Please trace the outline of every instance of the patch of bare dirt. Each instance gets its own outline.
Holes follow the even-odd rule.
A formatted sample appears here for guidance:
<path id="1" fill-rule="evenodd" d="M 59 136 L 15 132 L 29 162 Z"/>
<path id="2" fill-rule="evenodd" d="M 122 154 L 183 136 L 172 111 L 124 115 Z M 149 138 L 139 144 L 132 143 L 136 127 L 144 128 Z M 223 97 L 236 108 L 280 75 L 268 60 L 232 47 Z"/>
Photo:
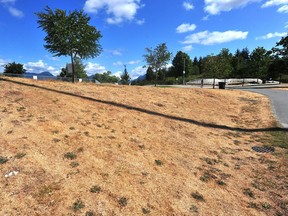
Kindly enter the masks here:
<path id="1" fill-rule="evenodd" d="M 0 207 L 0 215 L 156 215 L 276 215 L 288 215 L 287 182 L 287 161 L 278 155 L 285 151 L 276 147 L 276 154 L 262 154 L 251 150 L 252 146 L 261 145 L 261 137 L 274 121 L 268 99 L 261 95 L 233 90 L 193 89 L 163 88 L 64 83 L 53 81 L 36 81 L 24 79 L 4 78 L 9 81 L 0 80 L 0 163 L 0 188 L 1 194 Z"/>

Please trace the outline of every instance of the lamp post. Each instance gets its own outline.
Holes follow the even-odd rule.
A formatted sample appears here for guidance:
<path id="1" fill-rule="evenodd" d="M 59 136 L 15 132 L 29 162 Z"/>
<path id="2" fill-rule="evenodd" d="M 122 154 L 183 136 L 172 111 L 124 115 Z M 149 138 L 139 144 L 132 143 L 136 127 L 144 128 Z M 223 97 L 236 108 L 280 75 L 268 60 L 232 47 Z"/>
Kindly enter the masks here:
<path id="1" fill-rule="evenodd" d="M 185 85 L 185 57 L 184 59 L 183 72 L 183 85 Z"/>

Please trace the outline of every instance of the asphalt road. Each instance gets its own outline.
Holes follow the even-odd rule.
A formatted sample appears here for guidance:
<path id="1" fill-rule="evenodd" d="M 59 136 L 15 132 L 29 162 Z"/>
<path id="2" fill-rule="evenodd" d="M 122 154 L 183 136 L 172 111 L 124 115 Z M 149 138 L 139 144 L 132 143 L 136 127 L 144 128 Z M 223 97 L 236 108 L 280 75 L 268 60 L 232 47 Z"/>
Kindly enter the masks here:
<path id="1" fill-rule="evenodd" d="M 271 102 L 273 110 L 277 118 L 279 123 L 285 128 L 288 128 L 288 91 L 286 90 L 280 90 L 262 89 L 247 89 L 245 90 L 258 93 L 268 96 Z"/>

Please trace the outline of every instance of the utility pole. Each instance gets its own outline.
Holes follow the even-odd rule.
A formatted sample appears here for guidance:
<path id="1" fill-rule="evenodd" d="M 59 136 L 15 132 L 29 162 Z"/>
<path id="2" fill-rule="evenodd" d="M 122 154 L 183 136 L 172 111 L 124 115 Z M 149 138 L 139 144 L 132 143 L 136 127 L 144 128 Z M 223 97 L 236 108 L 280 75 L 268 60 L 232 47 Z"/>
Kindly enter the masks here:
<path id="1" fill-rule="evenodd" d="M 184 56 L 184 60 L 183 71 L 183 85 L 185 85 L 185 58 Z"/>

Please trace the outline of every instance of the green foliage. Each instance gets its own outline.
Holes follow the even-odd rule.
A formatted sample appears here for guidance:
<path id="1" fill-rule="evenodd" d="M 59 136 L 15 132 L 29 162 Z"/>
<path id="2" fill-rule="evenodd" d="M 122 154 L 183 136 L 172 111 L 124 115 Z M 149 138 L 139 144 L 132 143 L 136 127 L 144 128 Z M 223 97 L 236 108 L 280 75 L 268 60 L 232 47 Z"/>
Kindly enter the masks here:
<path id="1" fill-rule="evenodd" d="M 205 201 L 204 196 L 203 198 L 203 194 L 202 196 L 199 192 L 194 192 L 190 194 L 192 195 L 191 196 L 195 199 L 199 201 Z"/>
<path id="2" fill-rule="evenodd" d="M 53 10 L 49 7 L 47 5 L 43 12 L 39 12 L 35 14 L 39 17 L 37 21 L 40 28 L 42 28 L 46 35 L 44 39 L 46 43 L 44 47 L 55 56 L 70 56 L 73 66 L 73 60 L 77 57 L 82 59 L 93 58 L 97 56 L 101 53 L 102 49 L 99 43 L 99 40 L 102 36 L 100 32 L 93 26 L 89 25 L 90 17 L 81 10 L 80 11 L 76 10 L 68 12 L 68 14 L 65 10 L 57 9 Z"/>
<path id="3" fill-rule="evenodd" d="M 44 10 L 46 12 L 39 12 L 35 14 L 38 16 L 38 21 L 39 27 L 43 29 L 47 34 L 44 40 L 45 40 L 46 44 L 44 46 L 48 51 L 52 53 L 56 56 L 69 56 L 73 53 L 73 57 L 78 56 L 81 58 L 93 58 L 97 56 L 101 53 L 102 49 L 99 44 L 99 40 L 102 36 L 100 32 L 93 26 L 89 25 L 90 17 L 81 10 L 80 11 L 76 10 L 68 13 L 64 10 L 58 9 L 53 10 L 47 6 Z"/>
<path id="4" fill-rule="evenodd" d="M 143 55 L 144 58 L 147 64 L 155 74 L 155 81 L 156 81 L 158 76 L 158 72 L 166 66 L 170 60 L 172 55 L 172 53 L 168 51 L 166 44 L 167 43 L 163 43 L 158 45 L 154 49 L 150 48 L 147 48 L 145 49 L 147 53 Z"/>
<path id="5" fill-rule="evenodd" d="M 75 153 L 71 152 L 68 152 L 64 154 L 64 158 L 68 159 L 73 160 L 77 158 L 77 155 Z"/>
<path id="6" fill-rule="evenodd" d="M 195 72 L 192 60 L 190 59 L 189 55 L 181 51 L 178 51 L 176 55 L 172 61 L 173 68 L 174 74 L 174 76 L 178 77 L 183 76 L 184 66 L 184 61 L 185 63 L 185 75 L 186 77 L 192 74 L 193 72 L 193 68 Z M 195 67 L 197 67 L 196 64 Z"/>
<path id="7" fill-rule="evenodd" d="M 152 67 L 149 66 L 146 72 L 146 79 L 147 81 L 151 81 L 156 79 L 156 76 L 154 72 L 153 71 Z"/>
<path id="8" fill-rule="evenodd" d="M 102 83 L 118 83 L 120 79 L 118 77 L 111 75 L 111 71 L 106 71 L 108 72 L 104 72 L 103 74 L 96 73 L 93 78 L 93 79 L 97 80 Z"/>
<path id="9" fill-rule="evenodd" d="M 126 197 L 122 197 L 118 200 L 118 204 L 122 207 L 125 207 L 128 203 L 128 199 Z"/>
<path id="10" fill-rule="evenodd" d="M 276 45 L 273 49 L 272 47 L 272 51 L 276 56 L 285 58 L 286 60 L 288 57 L 288 34 L 284 37 L 282 37 L 280 41 L 276 43 Z"/>
<path id="11" fill-rule="evenodd" d="M 251 56 L 250 69 L 251 67 L 251 74 L 253 77 L 260 78 L 266 78 L 268 74 L 268 70 L 271 59 L 272 59 L 266 49 L 262 47 L 256 47 L 252 52 L 250 56 Z"/>
<path id="12" fill-rule="evenodd" d="M 90 188 L 90 192 L 93 193 L 99 193 L 101 191 L 101 187 L 99 186 L 94 186 Z"/>
<path id="13" fill-rule="evenodd" d="M 131 79 L 127 70 L 126 66 L 125 64 L 125 68 L 123 74 L 121 76 L 121 83 L 127 85 L 129 83 L 130 79 Z"/>
<path id="14" fill-rule="evenodd" d="M 74 60 L 74 65 L 75 73 L 78 79 L 79 78 L 88 78 L 88 77 L 85 70 L 85 66 L 82 61 L 81 58 L 77 57 L 75 57 Z"/>
<path id="15" fill-rule="evenodd" d="M 79 199 L 75 201 L 72 206 L 73 211 L 76 212 L 81 209 L 85 207 L 84 203 Z"/>
<path id="16" fill-rule="evenodd" d="M 3 164 L 7 162 L 8 160 L 8 158 L 6 157 L 0 156 L 0 164 Z"/>
<path id="17" fill-rule="evenodd" d="M 9 74 L 23 74 L 27 71 L 24 68 L 23 64 L 12 62 L 13 63 L 9 63 L 5 65 L 4 66 L 4 73 Z"/>

